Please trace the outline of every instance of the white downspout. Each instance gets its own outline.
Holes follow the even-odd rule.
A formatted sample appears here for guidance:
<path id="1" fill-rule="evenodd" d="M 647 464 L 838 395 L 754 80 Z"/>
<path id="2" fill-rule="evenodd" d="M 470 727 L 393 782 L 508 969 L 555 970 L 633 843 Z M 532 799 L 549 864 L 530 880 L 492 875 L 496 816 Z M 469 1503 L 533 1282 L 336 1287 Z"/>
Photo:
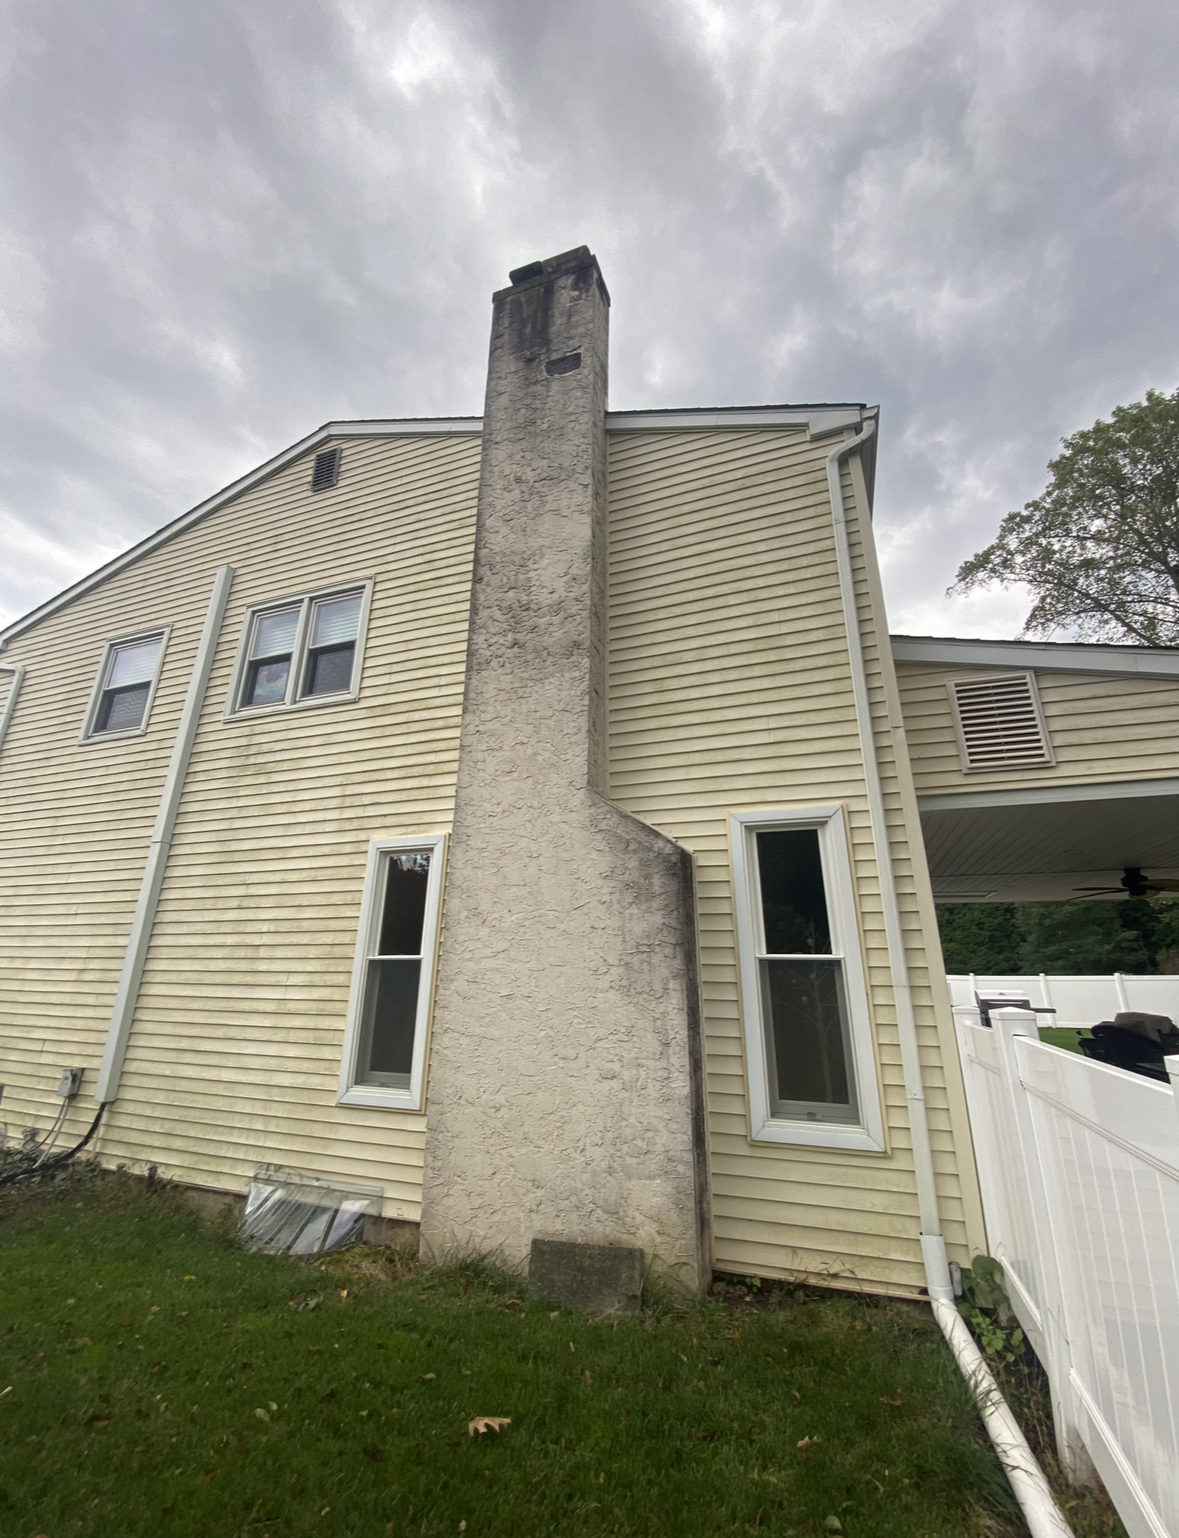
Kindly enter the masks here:
<path id="1" fill-rule="evenodd" d="M 15 708 L 26 669 L 22 666 L 0 664 L 0 672 L 10 673 L 12 677 L 7 697 L 3 708 L 0 712 L 0 749 L 1 751 Z"/>
<path id="2" fill-rule="evenodd" d="M 223 566 L 217 571 L 185 698 L 152 834 L 95 1090 L 95 1099 L 104 1105 L 116 1099 L 121 1073 L 188 766 L 234 572 L 230 566 Z"/>
<path id="3" fill-rule="evenodd" d="M 881 905 L 895 1002 L 902 1071 L 909 1117 L 926 1286 L 936 1319 L 971 1390 L 1033 1538 L 1072 1538 L 1072 1532 L 1056 1505 L 1044 1475 L 956 1306 L 942 1233 L 915 1018 L 871 710 L 841 474 L 842 460 L 862 447 L 875 431 L 875 421 L 867 420 L 858 435 L 837 445 L 825 462 L 834 527 L 837 567 L 847 634 L 852 685 L 880 887 Z"/>

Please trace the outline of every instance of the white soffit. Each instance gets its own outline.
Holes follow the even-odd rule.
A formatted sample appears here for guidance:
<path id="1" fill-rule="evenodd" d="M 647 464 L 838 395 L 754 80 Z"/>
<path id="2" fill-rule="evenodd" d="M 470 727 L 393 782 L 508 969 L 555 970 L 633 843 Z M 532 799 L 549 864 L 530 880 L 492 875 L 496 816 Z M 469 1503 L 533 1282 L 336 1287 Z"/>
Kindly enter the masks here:
<path id="1" fill-rule="evenodd" d="M 895 662 L 925 663 L 942 666 L 1110 673 L 1179 680 L 1179 648 L 1163 648 L 1075 643 L 974 640 L 901 636 L 890 637 Z"/>

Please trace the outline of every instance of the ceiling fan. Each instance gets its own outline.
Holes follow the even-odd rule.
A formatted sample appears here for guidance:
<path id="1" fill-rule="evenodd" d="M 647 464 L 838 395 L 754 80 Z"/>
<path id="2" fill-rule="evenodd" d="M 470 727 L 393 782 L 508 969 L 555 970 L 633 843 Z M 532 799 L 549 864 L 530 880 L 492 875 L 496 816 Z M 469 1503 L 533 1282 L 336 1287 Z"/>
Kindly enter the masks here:
<path id="1" fill-rule="evenodd" d="M 1154 897 L 1166 893 L 1179 892 L 1179 879 L 1163 878 L 1151 879 L 1144 874 L 1140 867 L 1128 867 L 1123 870 L 1119 885 L 1112 887 L 1085 887 L 1073 889 L 1083 898 L 1102 895 L 1125 896 L 1137 899 Z"/>

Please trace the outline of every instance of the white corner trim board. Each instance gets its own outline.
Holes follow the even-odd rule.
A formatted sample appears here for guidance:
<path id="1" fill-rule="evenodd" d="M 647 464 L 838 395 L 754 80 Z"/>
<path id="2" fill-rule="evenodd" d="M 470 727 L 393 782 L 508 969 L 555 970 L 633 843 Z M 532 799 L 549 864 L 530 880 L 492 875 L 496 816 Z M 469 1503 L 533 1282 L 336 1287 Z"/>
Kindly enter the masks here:
<path id="1" fill-rule="evenodd" d="M 11 680 L 3 708 L 0 712 L 0 750 L 2 750 L 4 741 L 15 710 L 17 701 L 26 670 L 23 666 L 0 665 L 0 672 L 11 675 Z"/>
<path id="2" fill-rule="evenodd" d="M 103 1105 L 117 1098 L 119 1083 L 186 774 L 234 574 L 230 566 L 222 566 L 217 572 L 193 664 L 147 854 L 141 886 L 113 1007 L 95 1091 L 95 1099 Z"/>

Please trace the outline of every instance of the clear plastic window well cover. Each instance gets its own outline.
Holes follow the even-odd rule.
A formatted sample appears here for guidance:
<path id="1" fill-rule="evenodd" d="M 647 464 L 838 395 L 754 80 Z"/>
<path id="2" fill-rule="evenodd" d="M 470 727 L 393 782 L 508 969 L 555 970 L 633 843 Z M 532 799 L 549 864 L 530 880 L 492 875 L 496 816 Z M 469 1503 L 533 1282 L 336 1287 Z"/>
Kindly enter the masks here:
<path id="1" fill-rule="evenodd" d="M 337 1181 L 268 1166 L 257 1170 L 249 1191 L 242 1223 L 241 1240 L 249 1248 L 267 1253 L 320 1254 L 362 1241 L 366 1216 L 380 1215 L 382 1188 L 353 1180 Z"/>

